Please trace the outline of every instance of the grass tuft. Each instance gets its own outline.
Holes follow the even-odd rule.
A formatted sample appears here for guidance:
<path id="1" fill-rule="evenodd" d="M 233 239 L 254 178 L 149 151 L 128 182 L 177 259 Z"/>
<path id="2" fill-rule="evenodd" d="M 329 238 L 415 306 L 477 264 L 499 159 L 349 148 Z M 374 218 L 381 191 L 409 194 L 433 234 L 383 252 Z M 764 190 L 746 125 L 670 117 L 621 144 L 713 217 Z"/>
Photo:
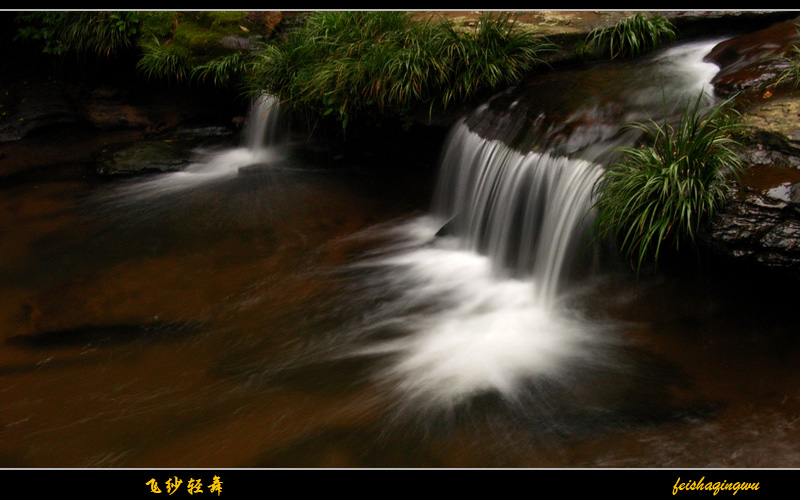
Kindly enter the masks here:
<path id="1" fill-rule="evenodd" d="M 514 82 L 541 62 L 541 54 L 553 48 L 545 39 L 521 28 L 511 16 L 485 15 L 471 28 L 465 28 L 448 21 L 414 22 L 410 12 L 318 12 L 310 14 L 303 25 L 292 31 L 279 43 L 271 43 L 257 54 L 250 83 L 254 92 L 266 91 L 278 96 L 289 106 L 304 107 L 323 115 L 335 114 L 345 127 L 350 118 L 365 111 L 401 115 L 415 106 L 426 105 L 431 110 L 473 97 L 479 91 Z"/>
<path id="2" fill-rule="evenodd" d="M 675 40 L 677 34 L 674 25 L 662 16 L 656 15 L 649 17 L 641 14 L 637 14 L 630 18 L 622 19 L 612 26 L 596 28 L 589 33 L 585 41 L 584 49 L 588 52 L 597 52 L 614 59 L 618 57 L 637 57 L 658 47 L 663 40 Z"/>
<path id="3" fill-rule="evenodd" d="M 190 70 L 184 61 L 185 57 L 172 45 L 162 44 L 156 37 L 151 42 L 141 44 L 144 49 L 143 53 L 137 64 L 137 69 L 141 71 L 147 78 L 156 80 L 160 79 L 179 82 L 187 80 Z"/>
<path id="4" fill-rule="evenodd" d="M 738 143 L 735 137 L 741 127 L 738 115 L 728 101 L 716 107 L 702 109 L 700 97 L 694 104 L 690 104 L 674 127 L 665 117 L 663 122 L 635 123 L 631 126 L 644 132 L 646 140 L 640 147 L 620 148 L 621 157 L 619 161 L 604 171 L 595 186 L 596 229 L 600 236 L 612 235 L 619 243 L 621 251 L 637 271 L 650 259 L 657 262 L 664 244 L 671 244 L 677 250 L 685 240 L 694 241 L 700 227 L 713 216 L 724 201 L 730 174 L 737 178 L 743 164 L 737 151 Z"/>
<path id="5" fill-rule="evenodd" d="M 75 11 L 44 11 L 40 12 L 20 12 L 16 18 L 18 28 L 15 39 L 26 40 L 41 44 L 43 53 L 57 55 L 61 55 L 71 52 L 81 55 L 89 53 L 109 57 L 131 48 L 134 44 L 139 32 L 139 13 L 134 11 L 89 11 L 85 12 Z"/>

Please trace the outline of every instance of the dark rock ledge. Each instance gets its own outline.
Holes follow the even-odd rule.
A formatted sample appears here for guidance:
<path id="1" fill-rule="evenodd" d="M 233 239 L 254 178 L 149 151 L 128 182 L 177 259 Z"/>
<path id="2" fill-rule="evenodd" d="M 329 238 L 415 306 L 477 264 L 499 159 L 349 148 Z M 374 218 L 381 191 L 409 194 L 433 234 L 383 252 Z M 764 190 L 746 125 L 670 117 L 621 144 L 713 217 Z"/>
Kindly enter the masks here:
<path id="1" fill-rule="evenodd" d="M 715 91 L 723 97 L 736 96 L 745 107 L 744 118 L 746 133 L 742 155 L 747 165 L 739 186 L 731 190 L 728 201 L 702 238 L 712 250 L 739 262 L 781 271 L 800 276 L 800 94 L 790 85 L 774 85 L 787 65 L 785 58 L 795 45 L 800 45 L 800 37 L 795 20 L 789 20 L 758 31 L 723 42 L 712 51 L 708 58 L 720 65 L 720 71 L 714 79 Z"/>

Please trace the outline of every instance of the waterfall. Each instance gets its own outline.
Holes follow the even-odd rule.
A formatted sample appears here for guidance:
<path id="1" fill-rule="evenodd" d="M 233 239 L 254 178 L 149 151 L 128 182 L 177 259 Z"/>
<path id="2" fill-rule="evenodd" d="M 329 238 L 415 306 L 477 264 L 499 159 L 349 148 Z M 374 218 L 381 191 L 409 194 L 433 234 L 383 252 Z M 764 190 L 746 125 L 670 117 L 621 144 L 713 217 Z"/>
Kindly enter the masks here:
<path id="1" fill-rule="evenodd" d="M 440 174 L 433 203 L 433 214 L 449 221 L 448 232 L 457 236 L 463 248 L 488 255 L 496 273 L 529 280 L 536 289 L 536 296 L 546 308 L 552 306 L 567 276 L 576 268 L 584 269 L 594 260 L 596 249 L 591 246 L 592 201 L 593 187 L 615 146 L 632 146 L 640 134 L 625 130 L 625 125 L 633 121 L 679 114 L 702 92 L 709 105 L 713 99 L 711 80 L 718 68 L 702 59 L 718 41 L 714 40 L 679 45 L 657 53 L 640 63 L 611 68 L 607 71 L 575 72 L 571 76 L 581 83 L 567 98 L 554 80 L 545 79 L 537 86 L 510 94 L 510 104 L 491 107 L 487 103 L 456 125 L 450 135 L 441 161 Z M 563 116 L 559 122 L 534 109 L 535 120 L 526 120 L 522 102 L 527 94 L 544 92 L 557 96 L 556 101 L 573 102 L 571 109 L 557 111 Z M 484 120 L 503 132 L 497 135 L 528 138 L 514 149 L 488 131 L 487 138 L 470 128 L 470 124 L 486 131 Z M 590 76 L 602 75 L 600 81 L 582 79 Z M 549 106 L 534 98 L 530 108 L 538 104 Z"/>
<path id="2" fill-rule="evenodd" d="M 465 248 L 488 255 L 497 273 L 528 277 L 537 287 L 536 295 L 544 303 L 552 303 L 565 266 L 577 258 L 578 246 L 591 222 L 589 215 L 592 187 L 601 172 L 600 165 L 590 161 L 536 152 L 521 154 L 499 141 L 488 141 L 471 132 L 461 122 L 452 132 L 441 163 L 440 179 L 434 201 L 433 213 L 446 219 L 450 219 L 453 233 L 459 235 Z"/>
<path id="3" fill-rule="evenodd" d="M 254 99 L 248 112 L 245 129 L 244 144 L 248 150 L 256 154 L 264 151 L 264 148 L 277 144 L 278 125 L 280 113 L 279 101 L 275 96 L 265 93 L 261 93 Z"/>
<path id="4" fill-rule="evenodd" d="M 285 157 L 285 152 L 280 146 L 278 139 L 280 108 L 278 99 L 270 94 L 262 93 L 254 99 L 248 112 L 241 146 L 207 154 L 185 169 L 181 174 L 197 174 L 210 178 L 238 175 L 239 169 L 251 165 L 275 162 Z M 195 181 L 203 178 L 195 176 Z"/>
<path id="5" fill-rule="evenodd" d="M 578 373 L 609 369 L 615 363 L 598 352 L 615 338 L 601 322 L 586 320 L 568 305 L 567 279 L 596 262 L 591 233 L 593 186 L 615 146 L 632 145 L 637 137 L 623 127 L 632 120 L 679 112 L 709 86 L 717 67 L 701 59 L 718 41 L 707 41 L 669 48 L 641 61 L 566 75 L 555 73 L 489 102 L 453 128 L 443 150 L 439 175 L 430 214 L 383 231 L 393 242 L 383 252 L 352 266 L 368 277 L 362 294 L 378 304 L 358 325 L 348 327 L 354 343 L 350 355 L 374 357 L 383 364 L 375 377 L 398 393 L 402 406 L 449 411 L 482 394 L 497 394 L 507 401 L 531 400 L 546 405 L 542 398 L 573 393 L 569 387 L 558 385 Z M 494 136 L 524 138 L 514 147 Z M 536 387 L 542 380 L 554 392 L 542 395 Z M 560 103 L 568 103 L 570 107 L 554 109 Z"/>
<path id="6" fill-rule="evenodd" d="M 212 182 L 227 181 L 236 178 L 242 168 L 254 165 L 269 166 L 285 159 L 288 153 L 279 140 L 280 109 L 278 99 L 268 94 L 261 94 L 252 101 L 245 124 L 241 144 L 235 147 L 215 148 L 202 148 L 194 150 L 193 161 L 182 170 L 163 174 L 151 179 L 143 181 L 136 179 L 124 183 L 117 189 L 104 196 L 108 202 L 122 206 L 127 206 L 142 200 L 170 196 L 178 192 L 190 193 L 189 189 L 207 186 Z"/>

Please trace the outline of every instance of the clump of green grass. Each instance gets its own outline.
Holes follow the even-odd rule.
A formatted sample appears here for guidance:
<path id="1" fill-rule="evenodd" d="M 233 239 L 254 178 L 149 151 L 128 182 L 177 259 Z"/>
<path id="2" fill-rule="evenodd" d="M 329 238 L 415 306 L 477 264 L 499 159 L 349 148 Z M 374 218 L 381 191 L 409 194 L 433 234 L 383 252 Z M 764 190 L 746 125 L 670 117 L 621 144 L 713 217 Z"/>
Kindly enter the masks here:
<path id="1" fill-rule="evenodd" d="M 114 55 L 133 46 L 138 36 L 139 13 L 132 11 L 43 11 L 19 13 L 16 18 L 19 27 L 15 38 L 40 43 L 44 54 L 60 55 L 73 52 L 79 55 L 90 53 L 106 56 Z"/>
<path id="2" fill-rule="evenodd" d="M 157 38 L 153 38 L 150 42 L 142 43 L 143 53 L 137 64 L 137 69 L 143 73 L 149 79 L 181 82 L 186 80 L 190 74 L 191 70 L 185 61 L 186 57 L 181 48 L 174 45 L 162 44 Z"/>
<path id="3" fill-rule="evenodd" d="M 460 30 L 450 23 L 443 24 L 438 29 L 446 31 L 446 36 L 437 38 L 432 51 L 444 51 L 444 62 L 451 68 L 442 84 L 445 89 L 442 98 L 444 105 L 456 99 L 467 99 L 483 88 L 494 88 L 518 81 L 522 76 L 542 63 L 542 56 L 556 47 L 546 40 L 522 28 L 510 14 L 484 14 L 472 29 Z"/>
<path id="4" fill-rule="evenodd" d="M 139 43 L 142 55 L 137 66 L 147 78 L 173 82 L 184 82 L 195 81 L 201 83 L 211 82 L 218 87 L 228 87 L 241 82 L 247 65 L 248 54 L 246 49 L 225 48 L 219 41 L 223 38 L 245 32 L 241 22 L 244 13 L 223 11 L 203 12 L 163 12 L 147 12 L 142 37 Z"/>
<path id="5" fill-rule="evenodd" d="M 423 104 L 432 109 L 438 106 L 444 107 L 456 100 L 469 99 L 481 90 L 514 82 L 541 62 L 541 55 L 552 47 L 546 40 L 521 29 L 510 16 L 484 16 L 471 28 L 463 28 L 448 21 L 413 22 L 410 12 L 318 12 L 310 14 L 302 26 L 288 34 L 285 40 L 265 47 L 255 59 L 250 82 L 254 92 L 266 91 L 278 96 L 289 106 L 308 108 L 323 115 L 336 114 L 345 127 L 351 117 L 367 110 L 401 115 L 413 106 Z"/>
<path id="6" fill-rule="evenodd" d="M 250 63 L 247 54 L 240 52 L 236 52 L 217 57 L 205 63 L 191 69 L 191 74 L 194 79 L 201 82 L 205 82 L 210 81 L 215 87 L 225 88 L 233 86 L 241 82 L 244 78 L 248 70 Z"/>
<path id="7" fill-rule="evenodd" d="M 703 108 L 699 97 L 695 103 L 690 105 L 674 127 L 665 118 L 663 123 L 635 123 L 630 126 L 644 132 L 646 140 L 640 147 L 620 148 L 620 160 L 603 172 L 595 187 L 596 230 L 600 236 L 612 235 L 620 244 L 621 251 L 638 271 L 649 258 L 657 263 L 663 244 L 670 244 L 677 250 L 685 240 L 694 241 L 700 227 L 712 217 L 724 201 L 727 184 L 732 173 L 735 179 L 744 164 L 737 152 L 738 143 L 735 138 L 741 126 L 736 114 L 729 102 L 712 108 Z"/>
<path id="8" fill-rule="evenodd" d="M 670 21 L 658 14 L 651 17 L 640 14 L 637 14 L 630 18 L 623 19 L 611 26 L 596 28 L 587 35 L 584 49 L 588 52 L 597 52 L 613 59 L 620 57 L 636 57 L 657 48 L 665 40 L 674 40 L 677 35 L 676 29 Z"/>

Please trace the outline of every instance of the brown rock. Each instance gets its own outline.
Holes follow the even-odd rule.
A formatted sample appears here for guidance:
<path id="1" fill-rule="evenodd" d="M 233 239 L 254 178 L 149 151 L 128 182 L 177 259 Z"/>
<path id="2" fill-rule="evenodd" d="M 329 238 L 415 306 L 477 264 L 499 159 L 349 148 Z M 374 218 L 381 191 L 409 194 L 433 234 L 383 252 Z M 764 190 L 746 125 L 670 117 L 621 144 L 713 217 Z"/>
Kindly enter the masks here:
<path id="1" fill-rule="evenodd" d="M 761 30 L 732 38 L 717 45 L 706 58 L 720 67 L 720 72 L 712 79 L 717 94 L 726 97 L 742 92 L 752 95 L 764 93 L 779 77 L 785 66 L 784 58 L 791 52 L 793 46 L 800 44 L 800 33 L 798 32 L 796 19 L 782 22 Z"/>

